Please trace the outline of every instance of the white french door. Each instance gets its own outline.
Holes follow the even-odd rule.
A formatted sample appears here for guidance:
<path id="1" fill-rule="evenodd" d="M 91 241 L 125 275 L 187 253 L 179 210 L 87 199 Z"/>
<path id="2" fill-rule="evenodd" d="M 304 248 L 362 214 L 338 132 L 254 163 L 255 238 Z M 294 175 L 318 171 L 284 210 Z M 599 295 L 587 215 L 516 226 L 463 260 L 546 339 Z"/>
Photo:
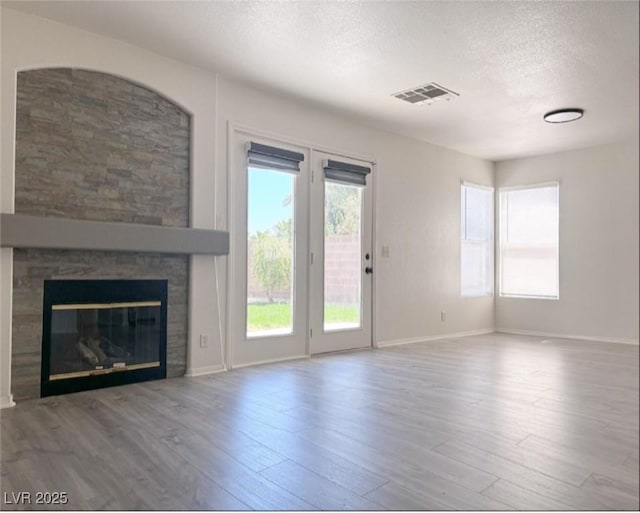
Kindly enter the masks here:
<path id="1" fill-rule="evenodd" d="M 231 230 L 228 363 L 233 366 L 293 358 L 312 354 L 372 346 L 372 317 L 371 306 L 373 257 L 371 240 L 372 226 L 372 207 L 371 164 L 316 151 L 234 129 L 230 131 L 230 154 Z"/>
<path id="2" fill-rule="evenodd" d="M 233 130 L 230 136 L 232 214 L 231 233 L 231 281 L 229 323 L 229 364 L 235 366 L 307 355 L 308 319 L 308 203 L 310 178 L 308 150 L 291 145 Z M 286 161 L 268 153 L 299 154 L 302 160 L 288 168 Z M 249 158 L 251 144 L 267 148 L 254 159 Z"/>
<path id="3" fill-rule="evenodd" d="M 313 180 L 311 186 L 310 231 L 311 235 L 310 296 L 310 354 L 316 354 L 326 352 L 368 347 L 372 345 L 372 281 L 373 263 L 372 240 L 372 195 L 371 176 L 366 175 L 372 168 L 372 164 L 330 154 L 312 151 Z"/>

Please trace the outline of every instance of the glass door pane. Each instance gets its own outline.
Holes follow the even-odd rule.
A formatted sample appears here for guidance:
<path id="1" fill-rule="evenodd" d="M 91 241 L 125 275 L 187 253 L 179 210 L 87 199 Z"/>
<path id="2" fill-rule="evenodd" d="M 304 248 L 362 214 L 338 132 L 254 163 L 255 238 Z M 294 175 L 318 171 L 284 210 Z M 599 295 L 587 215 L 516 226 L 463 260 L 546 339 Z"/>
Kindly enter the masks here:
<path id="1" fill-rule="evenodd" d="M 248 167 L 247 242 L 247 318 L 246 331 L 247 337 L 267 337 L 289 335 L 293 334 L 294 304 L 293 300 L 295 255 L 294 254 L 294 195 L 296 175 L 290 173 L 260 168 Z"/>
<path id="2" fill-rule="evenodd" d="M 51 343 L 49 380 L 77 378 L 123 371 L 154 367 L 160 367 L 160 331 L 161 301 L 148 301 L 117 304 L 113 303 L 83 304 L 57 304 L 52 306 L 50 339 Z"/>
<path id="3" fill-rule="evenodd" d="M 362 239 L 361 235 L 362 213 L 362 188 L 357 186 L 327 182 L 325 183 L 324 268 L 324 331 L 330 331 L 360 328 L 362 313 Z"/>

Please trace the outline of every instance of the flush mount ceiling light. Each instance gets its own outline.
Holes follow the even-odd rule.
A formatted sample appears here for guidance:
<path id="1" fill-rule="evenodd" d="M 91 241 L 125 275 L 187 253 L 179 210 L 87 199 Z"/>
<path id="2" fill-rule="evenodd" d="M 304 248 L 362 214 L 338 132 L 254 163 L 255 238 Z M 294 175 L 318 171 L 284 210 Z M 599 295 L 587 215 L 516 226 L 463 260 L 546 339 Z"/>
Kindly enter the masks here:
<path id="1" fill-rule="evenodd" d="M 544 116 L 544 121 L 548 123 L 565 123 L 575 121 L 583 117 L 584 113 L 584 109 L 571 108 L 566 109 L 560 109 L 548 112 Z"/>

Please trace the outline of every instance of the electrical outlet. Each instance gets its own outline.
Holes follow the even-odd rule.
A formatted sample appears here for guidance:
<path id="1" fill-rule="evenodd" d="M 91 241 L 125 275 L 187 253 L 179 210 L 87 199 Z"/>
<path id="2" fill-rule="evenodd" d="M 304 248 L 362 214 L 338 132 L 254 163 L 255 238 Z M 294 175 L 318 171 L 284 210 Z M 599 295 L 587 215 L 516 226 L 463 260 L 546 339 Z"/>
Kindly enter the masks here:
<path id="1" fill-rule="evenodd" d="M 444 322 L 446 321 L 446 317 L 447 315 L 446 311 L 441 311 L 441 321 Z"/>
<path id="2" fill-rule="evenodd" d="M 203 348 L 208 348 L 208 336 L 203 334 L 201 335 L 200 336 L 200 347 Z"/>

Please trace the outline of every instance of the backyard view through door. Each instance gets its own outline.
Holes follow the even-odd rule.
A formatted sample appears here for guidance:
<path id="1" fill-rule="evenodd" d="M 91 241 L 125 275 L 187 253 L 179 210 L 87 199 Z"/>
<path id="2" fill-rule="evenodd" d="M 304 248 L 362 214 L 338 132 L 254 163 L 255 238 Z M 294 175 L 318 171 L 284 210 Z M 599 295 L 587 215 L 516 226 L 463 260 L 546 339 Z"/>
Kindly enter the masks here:
<path id="1" fill-rule="evenodd" d="M 323 327 L 325 331 L 360 328 L 362 317 L 361 307 L 362 289 L 361 259 L 362 255 L 361 226 L 362 222 L 362 188 L 353 185 L 325 182 L 324 227 L 324 310 Z"/>
<path id="2" fill-rule="evenodd" d="M 294 225 L 294 175 L 277 171 L 248 166 L 248 226 L 247 255 L 247 336 L 266 336 L 291 334 L 293 327 L 293 299 Z"/>
<path id="3" fill-rule="evenodd" d="M 248 172 L 248 245 L 247 271 L 248 281 L 247 336 L 262 336 L 290 334 L 292 329 L 293 241 L 293 176 L 285 173 L 249 167 Z M 324 238 L 325 245 L 324 302 L 324 330 L 335 330 L 361 327 L 361 297 L 362 293 L 361 254 L 362 189 L 356 186 L 327 182 L 326 186 L 324 214 L 326 219 Z"/>
<path id="4" fill-rule="evenodd" d="M 247 337 L 253 337 L 292 334 L 293 248 L 294 243 L 293 230 L 293 175 L 276 171 L 248 167 L 248 247 L 247 270 L 248 284 L 247 301 Z M 362 235 L 363 189 L 359 186 L 334 182 L 325 182 L 324 219 L 324 278 L 322 294 L 324 298 L 323 326 L 326 331 L 360 328 L 362 321 Z"/>

